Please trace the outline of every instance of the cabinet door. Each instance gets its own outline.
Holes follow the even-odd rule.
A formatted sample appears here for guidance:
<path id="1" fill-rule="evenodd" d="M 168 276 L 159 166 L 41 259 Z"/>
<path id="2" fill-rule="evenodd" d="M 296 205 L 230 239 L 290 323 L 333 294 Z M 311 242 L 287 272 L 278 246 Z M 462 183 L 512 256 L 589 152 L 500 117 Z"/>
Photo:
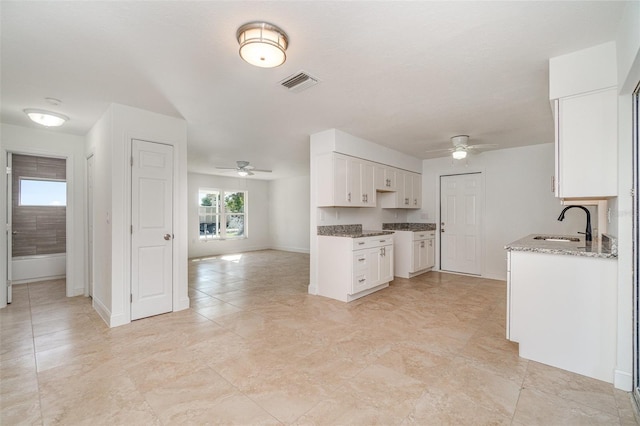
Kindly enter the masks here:
<path id="1" fill-rule="evenodd" d="M 393 245 L 388 245 L 380 248 L 379 253 L 379 269 L 378 284 L 382 284 L 393 280 L 393 268 L 394 260 Z"/>
<path id="2" fill-rule="evenodd" d="M 559 99 L 556 111 L 557 128 L 556 143 L 557 167 L 556 174 L 558 191 L 556 195 L 563 198 L 617 196 L 617 90 L 613 88 Z"/>
<path id="3" fill-rule="evenodd" d="M 398 173 L 397 169 L 390 167 L 386 167 L 385 170 L 385 185 L 387 190 L 389 191 L 393 191 L 397 190 L 397 173 Z"/>
<path id="4" fill-rule="evenodd" d="M 363 195 L 361 191 L 361 163 L 359 160 L 350 158 L 347 162 L 347 167 L 349 182 L 348 188 L 349 188 L 348 194 L 349 204 L 351 206 L 360 206 L 364 204 L 364 199 Z"/>
<path id="5" fill-rule="evenodd" d="M 388 191 L 388 188 L 386 174 L 387 167 L 383 164 L 375 163 L 374 166 L 374 181 L 375 189 L 381 191 Z"/>
<path id="6" fill-rule="evenodd" d="M 412 258 L 410 270 L 411 273 L 418 271 L 420 268 L 420 261 L 421 263 L 420 256 L 421 252 L 420 251 L 421 245 L 423 241 L 421 240 L 417 240 L 412 242 Z"/>
<path id="7" fill-rule="evenodd" d="M 422 176 L 419 174 L 413 173 L 411 174 L 412 180 L 412 203 L 411 208 L 421 208 L 422 202 L 421 196 L 422 186 Z"/>
<path id="8" fill-rule="evenodd" d="M 364 206 L 373 207 L 376 205 L 376 195 L 374 175 L 374 164 L 363 160 L 360 164 L 360 189 L 361 197 Z"/>
<path id="9" fill-rule="evenodd" d="M 426 241 L 427 251 L 426 255 L 426 259 L 425 268 L 433 268 L 435 265 L 435 239 L 431 238 L 427 240 Z"/>
<path id="10" fill-rule="evenodd" d="M 334 204 L 337 206 L 347 206 L 351 205 L 351 182 L 348 170 L 348 158 L 343 156 L 334 155 L 333 162 L 334 195 Z"/>

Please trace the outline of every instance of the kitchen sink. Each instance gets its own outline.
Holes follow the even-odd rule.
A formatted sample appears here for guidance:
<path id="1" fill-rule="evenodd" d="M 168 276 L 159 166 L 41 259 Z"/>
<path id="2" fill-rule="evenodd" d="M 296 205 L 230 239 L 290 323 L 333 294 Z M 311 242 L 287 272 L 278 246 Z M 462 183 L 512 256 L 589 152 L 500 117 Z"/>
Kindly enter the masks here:
<path id="1" fill-rule="evenodd" d="M 580 240 L 579 238 L 575 237 L 553 236 L 548 236 L 541 235 L 533 237 L 536 240 L 543 240 L 553 242 L 579 242 Z"/>

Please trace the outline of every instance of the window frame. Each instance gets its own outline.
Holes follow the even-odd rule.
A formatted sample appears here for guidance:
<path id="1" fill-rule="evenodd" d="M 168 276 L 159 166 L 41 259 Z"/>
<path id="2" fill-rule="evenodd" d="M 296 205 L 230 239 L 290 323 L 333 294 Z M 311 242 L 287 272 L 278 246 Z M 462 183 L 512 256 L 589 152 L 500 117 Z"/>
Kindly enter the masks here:
<path id="1" fill-rule="evenodd" d="M 248 239 L 248 190 L 224 189 L 220 188 L 198 187 L 198 237 L 200 242 L 233 240 Z M 243 193 L 243 212 L 227 212 L 226 204 L 224 201 L 227 196 L 236 193 Z M 239 215 L 243 216 L 243 231 L 242 235 L 236 236 L 227 234 L 227 221 L 229 216 L 237 216 Z M 205 194 L 216 194 L 217 206 L 202 206 L 202 200 Z M 207 230 L 209 223 L 215 225 L 215 233 L 207 233 L 206 228 L 203 235 L 201 228 L 202 223 L 207 224 Z M 212 215 L 213 222 L 200 222 L 203 215 L 205 218 Z M 212 209 L 212 211 L 203 211 L 203 209 Z"/>

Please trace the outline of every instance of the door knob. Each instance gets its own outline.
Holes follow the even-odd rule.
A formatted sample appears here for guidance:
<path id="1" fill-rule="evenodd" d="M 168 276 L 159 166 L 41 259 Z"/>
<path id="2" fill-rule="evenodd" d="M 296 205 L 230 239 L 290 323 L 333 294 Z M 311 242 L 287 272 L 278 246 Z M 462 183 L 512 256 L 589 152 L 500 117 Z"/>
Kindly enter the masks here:
<path id="1" fill-rule="evenodd" d="M 164 240 L 170 240 L 172 237 L 172 235 L 167 233 L 167 234 L 164 235 Z"/>

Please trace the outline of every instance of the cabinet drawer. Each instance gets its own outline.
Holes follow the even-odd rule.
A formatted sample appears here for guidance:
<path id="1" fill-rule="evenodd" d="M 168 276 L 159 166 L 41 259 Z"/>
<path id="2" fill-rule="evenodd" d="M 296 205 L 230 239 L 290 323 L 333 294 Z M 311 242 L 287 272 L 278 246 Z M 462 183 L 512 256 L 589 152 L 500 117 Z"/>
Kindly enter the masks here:
<path id="1" fill-rule="evenodd" d="M 414 231 L 413 236 L 413 240 L 420 240 L 432 238 L 435 238 L 435 231 Z"/>
<path id="2" fill-rule="evenodd" d="M 357 250 L 376 247 L 393 244 L 393 235 L 381 235 L 383 236 L 360 238 L 353 238 L 353 250 Z"/>
<path id="3" fill-rule="evenodd" d="M 357 274 L 363 273 L 367 270 L 369 262 L 367 258 L 367 254 L 365 250 L 354 253 L 353 260 L 353 271 Z"/>

